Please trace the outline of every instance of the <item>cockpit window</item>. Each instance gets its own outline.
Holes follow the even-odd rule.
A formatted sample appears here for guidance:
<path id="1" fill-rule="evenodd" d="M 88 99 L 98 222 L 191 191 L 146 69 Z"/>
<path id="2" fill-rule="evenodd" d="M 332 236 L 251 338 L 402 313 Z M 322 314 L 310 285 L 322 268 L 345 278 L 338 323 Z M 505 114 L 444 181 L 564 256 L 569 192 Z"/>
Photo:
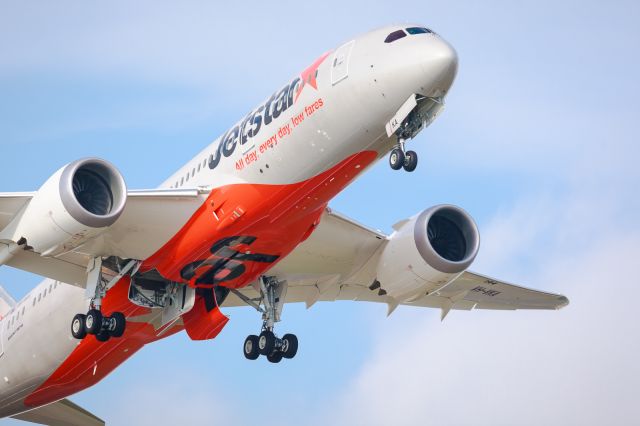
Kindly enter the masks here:
<path id="1" fill-rule="evenodd" d="M 412 27 L 406 29 L 407 32 L 412 35 L 419 34 L 428 33 L 432 33 L 432 31 L 426 28 L 416 27 Z"/>
<path id="2" fill-rule="evenodd" d="M 398 30 L 389 34 L 384 41 L 386 43 L 390 43 L 406 36 L 406 33 L 402 30 Z"/>

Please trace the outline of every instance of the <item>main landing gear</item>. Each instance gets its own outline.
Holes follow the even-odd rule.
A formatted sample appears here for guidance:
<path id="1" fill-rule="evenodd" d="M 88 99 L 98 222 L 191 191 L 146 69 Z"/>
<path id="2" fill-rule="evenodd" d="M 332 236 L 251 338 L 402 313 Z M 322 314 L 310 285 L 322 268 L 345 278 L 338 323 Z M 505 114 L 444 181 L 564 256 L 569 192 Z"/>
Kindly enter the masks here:
<path id="1" fill-rule="evenodd" d="M 283 358 L 290 359 L 296 356 L 298 348 L 298 338 L 293 334 L 286 334 L 280 338 L 275 335 L 274 330 L 275 323 L 279 322 L 286 295 L 287 283 L 278 281 L 273 277 L 262 277 L 259 279 L 261 295 L 260 302 L 264 307 L 257 304 L 240 293 L 233 292 L 240 297 L 246 302 L 261 312 L 263 320 L 262 331 L 259 336 L 251 335 L 246 338 L 244 343 L 243 350 L 245 357 L 250 360 L 255 360 L 261 355 L 266 356 L 268 361 L 274 363 L 280 362 Z"/>
<path id="2" fill-rule="evenodd" d="M 124 314 L 120 312 L 114 312 L 109 316 L 104 316 L 101 310 L 102 301 L 109 289 L 115 285 L 122 277 L 134 269 L 139 264 L 135 261 L 131 261 L 121 269 L 118 264 L 117 269 L 121 270 L 107 282 L 102 273 L 102 260 L 96 257 L 92 270 L 88 273 L 87 282 L 87 295 L 91 298 L 90 309 L 86 314 L 76 314 L 71 323 L 71 332 L 73 337 L 80 340 L 84 339 L 89 334 L 95 335 L 96 339 L 101 342 L 106 342 L 112 337 L 116 338 L 120 337 L 124 334 L 126 326 L 126 318 Z"/>
<path id="3" fill-rule="evenodd" d="M 120 312 L 113 312 L 110 317 L 103 316 L 100 310 L 96 309 L 90 309 L 86 315 L 82 314 L 78 314 L 74 316 L 71 326 L 71 331 L 74 338 L 81 340 L 85 338 L 87 334 L 91 334 L 95 335 L 98 341 L 105 342 L 112 337 L 121 337 L 124 333 L 126 325 L 126 320 L 125 315 Z"/>
<path id="4" fill-rule="evenodd" d="M 416 169 L 418 161 L 417 153 L 414 151 L 405 151 L 405 143 L 404 139 L 399 138 L 398 143 L 391 152 L 389 157 L 389 161 L 390 165 L 393 170 L 398 170 L 403 167 L 405 171 L 410 172 L 414 171 Z"/>

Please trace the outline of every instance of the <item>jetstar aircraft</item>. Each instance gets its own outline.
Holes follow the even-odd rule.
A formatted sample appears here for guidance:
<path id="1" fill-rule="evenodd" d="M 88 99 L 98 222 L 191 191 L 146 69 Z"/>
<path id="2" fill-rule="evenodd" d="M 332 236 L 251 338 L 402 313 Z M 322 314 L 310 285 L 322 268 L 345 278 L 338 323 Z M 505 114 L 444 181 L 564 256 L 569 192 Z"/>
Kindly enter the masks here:
<path id="1" fill-rule="evenodd" d="M 436 205 L 396 224 L 388 236 L 328 209 L 328 202 L 366 169 L 388 154 L 390 167 L 411 172 L 417 167 L 417 154 L 404 146 L 439 115 L 458 68 L 455 50 L 435 32 L 415 24 L 382 28 L 359 37 L 322 56 L 271 95 L 155 190 L 129 190 L 117 169 L 107 161 L 91 157 L 74 161 L 58 170 L 34 193 L 0 193 L 0 263 L 44 276 L 45 280 L 17 303 L 3 291 L 0 298 L 0 415 L 38 422 L 65 421 L 69 424 L 99 424 L 103 422 L 63 398 L 94 385 L 147 344 L 185 330 L 192 340 L 214 339 L 227 323 L 225 307 L 253 306 L 261 315 L 260 335 L 249 335 L 243 345 L 244 356 L 252 361 L 262 355 L 274 363 L 296 356 L 298 341 L 294 334 L 275 335 L 274 325 L 280 321 L 285 303 L 348 300 L 387 303 L 389 314 L 400 305 L 441 309 L 443 319 L 451 309 L 559 309 L 569 302 L 564 296 L 527 289 L 467 271 L 479 251 L 479 232 L 471 216 L 454 205 Z"/>

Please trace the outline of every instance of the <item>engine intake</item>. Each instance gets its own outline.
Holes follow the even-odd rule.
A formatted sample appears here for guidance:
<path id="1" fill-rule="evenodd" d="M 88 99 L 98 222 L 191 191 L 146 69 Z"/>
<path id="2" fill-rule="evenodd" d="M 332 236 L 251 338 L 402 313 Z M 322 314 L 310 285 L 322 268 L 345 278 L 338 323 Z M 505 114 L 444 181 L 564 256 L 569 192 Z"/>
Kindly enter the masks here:
<path id="1" fill-rule="evenodd" d="M 127 190 L 123 177 L 111 164 L 101 159 L 91 158 L 75 161 L 64 168 L 60 177 L 60 184 L 59 188 L 61 200 L 68 213 L 76 220 L 82 224 L 94 228 L 101 228 L 110 226 L 118 219 L 125 207 Z"/>
<path id="2" fill-rule="evenodd" d="M 124 179 L 117 169 L 107 161 L 95 158 L 86 158 L 68 164 L 52 175 L 34 195 L 24 211 L 13 219 L 11 223 L 0 233 L 0 239 L 21 243 L 40 254 L 53 256 L 78 246 L 99 235 L 116 222 L 124 210 L 127 199 L 127 189 Z"/>
<path id="3" fill-rule="evenodd" d="M 457 273 L 466 270 L 474 260 L 479 250 L 479 233 L 476 225 L 472 218 L 463 210 L 455 206 L 449 205 L 440 205 L 426 210 L 418 216 L 414 229 L 414 235 L 416 246 L 423 259 L 436 270 L 447 273 Z"/>
<path id="4" fill-rule="evenodd" d="M 473 219 L 461 208 L 451 205 L 440 205 L 428 209 L 395 227 L 396 231 L 390 238 L 380 256 L 377 269 L 377 278 L 382 288 L 389 295 L 400 301 L 408 301 L 441 288 L 467 269 L 473 262 L 479 250 L 479 232 Z"/>

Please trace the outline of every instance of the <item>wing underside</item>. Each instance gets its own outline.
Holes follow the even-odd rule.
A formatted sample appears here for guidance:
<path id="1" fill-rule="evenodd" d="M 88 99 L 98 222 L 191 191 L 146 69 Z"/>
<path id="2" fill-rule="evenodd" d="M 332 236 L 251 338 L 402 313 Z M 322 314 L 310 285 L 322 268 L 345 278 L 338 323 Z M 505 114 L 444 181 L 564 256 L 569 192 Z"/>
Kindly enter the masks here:
<path id="1" fill-rule="evenodd" d="M 368 228 L 328 209 L 324 215 L 318 228 L 310 238 L 300 245 L 285 259 L 269 272 L 288 282 L 286 298 L 287 303 L 304 302 L 308 307 L 319 301 L 347 300 L 386 303 L 391 313 L 399 303 L 382 292 L 374 285 L 377 256 L 389 239 L 381 232 Z M 418 296 L 400 305 L 435 308 L 442 310 L 443 317 L 452 309 L 459 310 L 485 309 L 502 310 L 531 309 L 558 309 L 568 304 L 568 299 L 560 295 L 530 289 L 470 272 L 466 272 L 436 292 Z M 241 306 L 245 304 L 238 296 L 230 294 L 223 306 Z M 242 294 L 249 298 L 259 298 L 257 286 L 250 286 L 242 290 Z"/>
<path id="2" fill-rule="evenodd" d="M 42 256 L 31 251 L 23 250 L 16 251 L 6 264 L 10 266 L 70 284 L 84 286 L 86 282 L 86 269 L 92 258 L 116 256 L 125 259 L 147 259 L 173 237 L 205 201 L 208 192 L 199 189 L 161 190 L 129 191 L 125 209 L 118 221 L 101 235 L 71 251 L 54 256 Z M 6 226 L 16 214 L 28 204 L 34 193 L 0 193 L 0 230 Z M 8 248 L 7 243 L 0 242 L 0 250 L 4 244 Z"/>
<path id="3" fill-rule="evenodd" d="M 348 300 L 387 303 L 391 312 L 399 304 L 373 286 L 378 255 L 389 240 L 387 235 L 358 223 L 328 208 L 315 232 L 269 272 L 288 282 L 287 302 L 303 302 L 310 306 L 318 301 Z M 96 256 L 116 256 L 126 259 L 145 259 L 155 252 L 179 230 L 205 201 L 208 192 L 196 189 L 130 191 L 126 208 L 120 219 L 101 236 L 73 251 L 54 257 L 44 257 L 29 251 L 19 250 L 7 264 L 14 267 L 78 286 L 85 286 L 87 265 Z M 434 293 L 421 295 L 401 304 L 442 309 L 444 315 L 452 309 L 491 309 L 502 310 L 525 309 L 559 309 L 569 302 L 564 296 L 533 290 L 470 272 L 466 272 Z M 33 197 L 32 193 L 0 194 L 0 229 Z M 239 306 L 245 304 L 238 296 L 230 295 L 224 306 Z M 259 297 L 254 285 L 241 290 L 243 295 L 252 298 Z"/>

